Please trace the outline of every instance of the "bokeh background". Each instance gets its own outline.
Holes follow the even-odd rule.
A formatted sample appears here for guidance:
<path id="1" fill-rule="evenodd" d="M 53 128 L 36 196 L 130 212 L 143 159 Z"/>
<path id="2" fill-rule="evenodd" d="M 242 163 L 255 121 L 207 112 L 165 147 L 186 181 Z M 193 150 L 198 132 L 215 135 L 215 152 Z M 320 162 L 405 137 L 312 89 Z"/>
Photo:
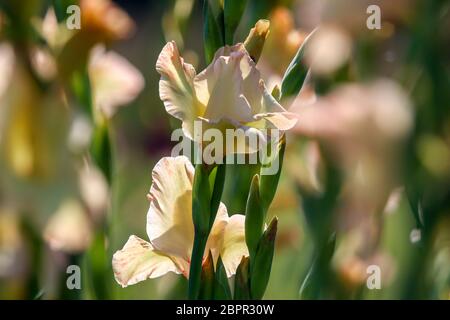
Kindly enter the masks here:
<path id="1" fill-rule="evenodd" d="M 258 65 L 269 89 L 280 83 L 284 72 L 307 35 L 318 26 L 324 27 L 315 63 L 318 71 L 312 72 L 296 101 L 285 101 L 299 116 L 299 126 L 289 134 L 281 181 L 269 214 L 279 216 L 277 243 L 266 299 L 332 298 L 355 299 L 450 298 L 450 116 L 450 18 L 448 1 L 249 0 L 234 41 L 242 42 L 259 18 L 271 20 L 271 30 Z M 193 64 L 198 72 L 204 68 L 202 1 L 186 0 L 160 1 L 114 1 L 134 22 L 133 32 L 107 43 L 107 48 L 123 56 L 143 76 L 143 87 L 108 118 L 108 172 L 103 162 L 70 144 L 71 138 L 95 146 L 98 123 L 85 114 L 85 106 L 73 83 L 57 75 L 39 81 L 39 68 L 32 64 L 33 50 L 42 45 L 26 28 L 37 28 L 52 5 L 52 1 L 30 1 L 29 5 L 13 5 L 14 1 L 2 0 L 0 8 L 0 125 L 0 299 L 177 299 L 186 298 L 187 280 L 172 274 L 122 289 L 114 280 L 110 267 L 111 255 L 123 246 L 131 233 L 146 240 L 145 227 L 152 167 L 161 157 L 169 155 L 174 144 L 170 139 L 171 133 L 180 124 L 166 114 L 158 92 L 159 76 L 154 68 L 157 58 L 166 41 L 176 40 L 187 62 Z M 223 197 L 230 213 L 243 213 L 252 171 L 249 167 L 236 175 L 230 167 Z M 71 264 L 80 265 L 82 275 L 82 290 L 65 289 L 66 267 Z M 383 285 L 380 290 L 369 290 L 366 285 L 368 265 L 380 265 Z M 381 9 L 381 30 L 368 30 L 366 7 L 376 3 Z M 16 63 L 11 66 L 6 46 L 13 47 Z M 318 287 L 308 296 L 308 276 Z M 333 177 L 338 177 L 339 192 L 333 193 Z M 327 240 L 332 237 L 332 253 L 326 254 Z M 76 65 L 74 56 L 62 63 Z M 35 163 L 28 171 L 25 158 Z M 303 107 L 316 106 L 317 113 Z M 57 73 L 64 69 L 59 61 Z M 52 67 L 44 64 L 44 73 Z M 35 89 L 43 82 L 45 89 Z"/>

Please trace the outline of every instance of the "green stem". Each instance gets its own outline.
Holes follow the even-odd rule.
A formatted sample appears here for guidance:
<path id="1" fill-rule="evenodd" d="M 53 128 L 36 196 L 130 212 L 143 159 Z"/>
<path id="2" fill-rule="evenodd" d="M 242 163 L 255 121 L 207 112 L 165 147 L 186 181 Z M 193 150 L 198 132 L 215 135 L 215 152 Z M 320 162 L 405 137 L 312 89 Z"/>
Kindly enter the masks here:
<path id="1" fill-rule="evenodd" d="M 201 278 L 202 264 L 204 252 L 206 245 L 208 235 L 201 232 L 195 231 L 193 250 L 191 258 L 189 277 L 189 289 L 188 298 L 191 300 L 198 299 L 200 291 L 201 283 Z"/>

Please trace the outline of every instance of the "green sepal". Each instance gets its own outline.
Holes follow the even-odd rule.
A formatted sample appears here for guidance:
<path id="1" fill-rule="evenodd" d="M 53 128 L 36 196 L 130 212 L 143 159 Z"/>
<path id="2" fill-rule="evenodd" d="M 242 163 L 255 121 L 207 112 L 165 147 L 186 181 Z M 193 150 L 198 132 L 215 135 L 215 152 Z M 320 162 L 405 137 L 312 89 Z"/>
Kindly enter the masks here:
<path id="1" fill-rule="evenodd" d="M 201 277 L 201 286 L 200 290 L 199 299 L 204 300 L 209 300 L 213 298 L 214 290 L 215 275 L 214 270 L 214 263 L 212 255 L 210 250 L 207 258 L 202 266 Z"/>
<path id="2" fill-rule="evenodd" d="M 250 300 L 249 281 L 249 263 L 250 261 L 248 257 L 242 257 L 241 261 L 236 271 L 235 279 L 234 294 L 233 300 Z"/>
<path id="3" fill-rule="evenodd" d="M 272 262 L 274 254 L 276 234 L 277 232 L 278 220 L 275 216 L 262 236 L 258 246 L 255 258 L 251 263 L 251 273 L 250 290 L 252 299 L 262 299 L 269 281 L 272 266 Z"/>

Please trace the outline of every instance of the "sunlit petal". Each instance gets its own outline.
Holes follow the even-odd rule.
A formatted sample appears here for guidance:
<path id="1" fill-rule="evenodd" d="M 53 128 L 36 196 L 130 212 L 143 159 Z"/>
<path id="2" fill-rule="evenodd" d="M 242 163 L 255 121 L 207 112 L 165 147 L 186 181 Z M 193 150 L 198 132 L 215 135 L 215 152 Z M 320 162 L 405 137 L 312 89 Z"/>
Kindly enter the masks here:
<path id="1" fill-rule="evenodd" d="M 163 102 L 167 112 L 176 118 L 182 120 L 184 125 L 185 133 L 188 137 L 192 138 L 193 134 L 193 129 L 190 124 L 202 112 L 201 107 L 196 98 L 193 87 L 193 80 L 196 74 L 195 70 L 193 66 L 184 62 L 183 58 L 181 58 L 176 43 L 172 41 L 167 43 L 162 50 L 158 58 L 156 65 L 156 70 L 161 76 L 159 84 L 159 91 L 160 97 Z"/>
<path id="2" fill-rule="evenodd" d="M 236 214 L 236 215 L 231 216 L 226 227 L 224 231 L 222 248 L 221 251 L 221 257 L 227 273 L 227 276 L 230 277 L 235 274 L 237 268 L 243 256 L 247 256 L 249 255 L 245 240 L 245 215 Z"/>
<path id="3" fill-rule="evenodd" d="M 186 260 L 190 260 L 194 235 L 194 228 L 192 220 L 192 186 L 194 169 L 188 158 L 183 156 L 177 157 L 166 157 L 161 159 L 156 165 L 152 173 L 152 185 L 150 189 L 149 195 L 151 199 L 150 206 L 147 217 L 147 231 L 150 241 L 155 248 L 169 255 L 177 256 Z"/>
<path id="4" fill-rule="evenodd" d="M 133 235 L 128 240 L 123 249 L 116 252 L 113 256 L 112 265 L 116 281 L 123 287 L 130 285 L 132 285 L 149 278 L 157 278 L 169 272 L 181 273 L 170 258 L 166 256 L 153 251 L 151 244 Z"/>
<path id="5" fill-rule="evenodd" d="M 217 260 L 220 254 L 220 250 L 222 246 L 224 232 L 227 225 L 229 219 L 226 207 L 223 203 L 220 203 L 218 211 L 207 242 L 204 257 L 205 259 L 210 251 L 211 251 L 214 261 L 218 261 Z"/>

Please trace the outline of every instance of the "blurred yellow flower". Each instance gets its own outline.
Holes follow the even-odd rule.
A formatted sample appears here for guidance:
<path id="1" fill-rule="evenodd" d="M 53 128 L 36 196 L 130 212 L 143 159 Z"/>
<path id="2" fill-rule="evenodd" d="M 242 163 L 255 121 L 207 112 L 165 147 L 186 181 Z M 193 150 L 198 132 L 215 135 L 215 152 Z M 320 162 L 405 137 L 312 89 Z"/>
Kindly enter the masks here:
<path id="1" fill-rule="evenodd" d="M 159 87 L 160 98 L 164 103 L 166 110 L 169 114 L 182 121 L 183 132 L 189 138 L 198 142 L 198 138 L 194 133 L 194 121 L 202 121 L 204 129 L 215 128 L 223 132 L 227 129 L 241 129 L 259 134 L 261 129 L 277 129 L 283 131 L 290 129 L 295 125 L 296 121 L 268 92 L 258 69 L 246 50 L 243 44 L 222 47 L 217 51 L 211 64 L 203 71 L 197 75 L 193 66 L 184 62 L 180 55 L 176 43 L 172 41 L 166 44 L 159 56 L 156 65 L 156 69 L 161 76 Z"/>
<path id="2" fill-rule="evenodd" d="M 81 18 L 81 29 L 87 29 L 88 32 L 102 34 L 105 40 L 117 40 L 125 38 L 134 30 L 135 26 L 132 20 L 125 11 L 124 11 L 113 2 L 109 0 L 80 0 L 80 8 L 82 13 Z"/>
<path id="3" fill-rule="evenodd" d="M 112 263 L 116 281 L 124 287 L 131 285 L 149 278 L 159 277 L 169 272 L 173 272 L 188 277 L 190 261 L 194 238 L 194 227 L 192 217 L 192 188 L 194 173 L 194 168 L 186 156 L 163 158 L 157 163 L 152 173 L 153 182 L 149 192 L 150 206 L 147 217 L 147 232 L 150 242 L 143 240 L 132 234 L 123 248 L 114 254 Z M 245 217 L 241 215 L 228 216 L 225 205 L 221 203 L 206 245 L 204 257 L 204 262 L 211 251 L 215 263 L 220 255 L 229 278 L 234 274 L 243 256 L 248 256 L 248 252 L 245 242 L 244 228 Z"/>
<path id="4" fill-rule="evenodd" d="M 1 131 L 1 157 L 5 159 L 9 167 L 18 177 L 35 178 L 50 178 L 57 171 L 64 152 L 62 144 L 66 127 L 66 110 L 61 107 L 62 102 L 60 96 L 55 95 L 53 91 L 44 92 L 37 84 L 27 71 L 23 63 L 17 59 L 14 64 L 14 70 L 9 80 L 9 85 L 0 99 L 0 108 L 2 117 L 0 127 Z"/>

